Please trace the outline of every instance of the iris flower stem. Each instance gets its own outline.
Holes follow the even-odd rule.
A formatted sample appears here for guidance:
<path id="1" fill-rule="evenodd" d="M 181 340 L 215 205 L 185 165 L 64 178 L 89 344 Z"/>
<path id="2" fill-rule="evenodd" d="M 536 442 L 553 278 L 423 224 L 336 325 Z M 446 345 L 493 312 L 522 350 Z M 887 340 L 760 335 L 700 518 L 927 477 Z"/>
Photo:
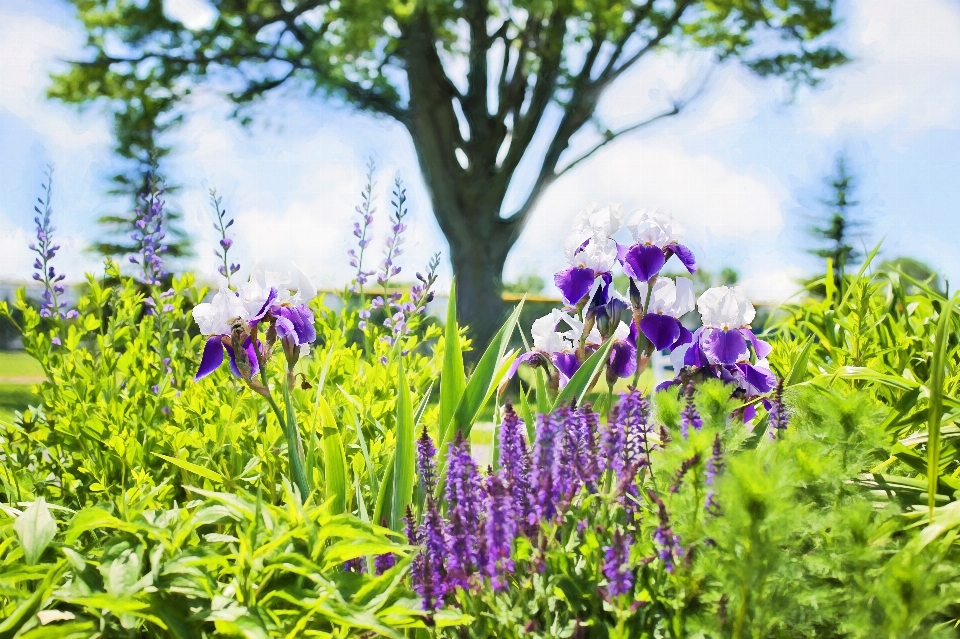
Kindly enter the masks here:
<path id="1" fill-rule="evenodd" d="M 311 491 L 308 478 L 305 471 L 303 448 L 292 400 L 290 389 L 295 382 L 292 369 L 287 376 L 286 382 L 283 387 L 283 394 L 287 417 L 285 424 L 285 432 L 287 440 L 291 478 L 300 491 L 301 499 L 305 501 Z"/>
<path id="2" fill-rule="evenodd" d="M 636 388 L 641 374 L 646 365 L 642 365 L 645 351 L 648 345 L 648 341 L 646 337 L 640 329 L 640 323 L 645 315 L 646 311 L 649 307 L 652 294 L 653 286 L 657 278 L 656 274 L 648 281 L 647 293 L 643 309 L 638 309 L 640 312 L 635 315 L 636 327 L 638 333 L 637 364 L 632 386 Z"/>

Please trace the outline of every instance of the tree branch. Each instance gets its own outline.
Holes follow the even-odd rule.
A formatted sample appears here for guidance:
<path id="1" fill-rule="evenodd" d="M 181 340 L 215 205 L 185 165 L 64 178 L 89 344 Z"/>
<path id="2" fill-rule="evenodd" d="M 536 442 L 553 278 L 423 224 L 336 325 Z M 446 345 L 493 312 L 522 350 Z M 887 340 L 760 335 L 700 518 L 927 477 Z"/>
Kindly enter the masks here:
<path id="1" fill-rule="evenodd" d="M 675 103 L 672 109 L 663 112 L 651 118 L 629 126 L 616 132 L 608 131 L 604 132 L 604 140 L 596 144 L 589 150 L 568 164 L 559 171 L 554 171 L 552 180 L 555 180 L 572 169 L 579 164 L 587 159 L 603 147 L 623 135 L 651 125 L 660 120 L 677 115 L 681 112 L 682 105 Z"/>

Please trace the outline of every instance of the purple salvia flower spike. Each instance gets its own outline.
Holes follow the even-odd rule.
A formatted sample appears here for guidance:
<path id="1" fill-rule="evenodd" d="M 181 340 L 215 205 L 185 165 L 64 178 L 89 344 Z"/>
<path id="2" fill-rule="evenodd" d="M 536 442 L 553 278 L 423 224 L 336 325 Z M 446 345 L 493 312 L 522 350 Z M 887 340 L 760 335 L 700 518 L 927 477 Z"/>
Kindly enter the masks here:
<path id="1" fill-rule="evenodd" d="M 532 514 L 531 507 L 530 481 L 531 463 L 530 454 L 524 434 L 523 423 L 511 405 L 507 404 L 502 423 L 499 430 L 499 465 L 503 473 L 503 479 L 511 495 L 518 517 L 525 522 L 529 522 Z"/>
<path id="2" fill-rule="evenodd" d="M 684 439 L 688 438 L 691 426 L 695 430 L 700 430 L 702 427 L 702 420 L 694 402 L 694 389 L 692 384 L 688 384 L 685 388 L 684 395 L 684 407 L 681 412 L 680 425 L 681 434 Z"/>
<path id="3" fill-rule="evenodd" d="M 214 227 L 220 234 L 219 244 L 222 250 L 216 250 L 215 255 L 222 260 L 222 264 L 218 267 L 218 271 L 226 280 L 228 288 L 231 287 L 230 277 L 239 270 L 240 264 L 231 264 L 228 257 L 229 251 L 232 247 L 234 243 L 233 239 L 227 236 L 227 229 L 235 223 L 233 218 L 228 219 L 226 211 L 221 208 L 222 198 L 217 195 L 216 189 L 210 189 L 210 197 L 211 205 L 213 206 L 217 221 Z"/>
<path id="4" fill-rule="evenodd" d="M 373 191 L 375 187 L 374 175 L 376 166 L 372 158 L 367 163 L 366 183 L 361 193 L 362 203 L 356 207 L 356 211 L 361 217 L 362 223 L 355 222 L 353 228 L 353 234 L 358 238 L 359 254 L 353 249 L 347 252 L 351 257 L 351 266 L 356 268 L 355 276 L 349 288 L 350 292 L 362 294 L 363 286 L 374 273 L 373 271 L 363 271 L 365 250 L 369 245 L 372 239 L 372 225 L 374 218 L 375 208 L 373 204 Z"/>
<path id="5" fill-rule="evenodd" d="M 533 456 L 533 462 L 531 472 L 531 484 L 534 492 L 533 509 L 536 519 L 530 521 L 531 525 L 540 522 L 548 522 L 553 520 L 557 514 L 560 498 L 559 489 L 556 480 L 559 471 L 560 457 L 560 448 L 563 444 L 562 435 L 556 414 L 539 415 L 539 417 Z"/>
<path id="6" fill-rule="evenodd" d="M 449 447 L 446 493 L 448 520 L 448 536 L 450 551 L 448 569 L 451 585 L 467 588 L 469 578 L 479 564 L 479 525 L 481 509 L 482 492 L 481 481 L 476 462 L 471 455 L 467 444 L 459 430 L 455 440 Z"/>
<path id="7" fill-rule="evenodd" d="M 613 538 L 610 546 L 605 549 L 603 573 L 608 583 L 606 591 L 611 597 L 626 594 L 633 588 L 634 576 L 629 566 L 629 555 L 631 540 L 629 535 L 622 533 L 619 529 L 614 531 Z"/>
<path id="8" fill-rule="evenodd" d="M 422 489 L 425 495 L 432 495 L 436 487 L 436 475 L 435 471 L 436 463 L 436 449 L 432 439 L 424 426 L 420 436 L 417 442 L 416 461 Z"/>
<path id="9" fill-rule="evenodd" d="M 724 467 L 722 445 L 721 437 L 718 432 L 715 437 L 712 450 L 712 455 L 707 461 L 705 475 L 705 484 L 710 487 L 705 503 L 705 508 L 708 513 L 715 516 L 720 513 L 719 507 L 716 501 L 716 496 L 715 487 L 717 475 L 721 473 Z"/>
<path id="10" fill-rule="evenodd" d="M 512 547 L 519 528 L 518 515 L 510 490 L 504 479 L 505 474 L 502 469 L 500 473 L 492 473 L 487 477 L 486 494 L 484 505 L 485 516 L 483 543 L 485 554 L 483 558 L 484 573 L 489 577 L 494 591 L 502 591 L 507 585 L 503 575 L 513 573 Z"/>

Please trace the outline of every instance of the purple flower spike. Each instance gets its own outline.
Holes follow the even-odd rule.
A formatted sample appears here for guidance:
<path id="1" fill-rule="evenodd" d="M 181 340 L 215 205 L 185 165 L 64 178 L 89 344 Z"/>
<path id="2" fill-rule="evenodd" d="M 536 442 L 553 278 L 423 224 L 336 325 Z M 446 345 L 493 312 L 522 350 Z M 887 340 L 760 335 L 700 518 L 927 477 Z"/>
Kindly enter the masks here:
<path id="1" fill-rule="evenodd" d="M 639 244 L 628 249 L 623 261 L 624 272 L 630 277 L 643 282 L 647 282 L 654 276 L 658 274 L 664 265 L 665 261 L 663 250 L 655 245 Z"/>
<path id="2" fill-rule="evenodd" d="M 214 209 L 216 220 L 214 227 L 220 234 L 219 244 L 222 250 L 215 250 L 215 254 L 223 263 L 217 268 L 218 272 L 225 278 L 228 289 L 231 285 L 230 277 L 239 270 L 241 265 L 229 262 L 229 252 L 235 242 L 227 234 L 227 229 L 234 224 L 234 218 L 228 218 L 226 211 L 221 207 L 222 201 L 222 197 L 218 197 L 215 189 L 210 189 L 210 202 Z"/>
<path id="3" fill-rule="evenodd" d="M 789 412 L 783 401 L 783 381 L 781 378 L 777 383 L 774 397 L 768 409 L 771 438 L 775 438 L 781 433 L 787 429 L 789 422 Z"/>
<path id="4" fill-rule="evenodd" d="M 447 590 L 445 560 L 448 554 L 448 549 L 443 528 L 443 523 L 433 497 L 429 496 L 427 500 L 424 522 L 415 536 L 418 544 L 422 546 L 413 563 L 411 576 L 414 589 L 422 599 L 423 610 L 431 614 L 442 606 Z M 408 539 L 412 525 L 408 524 Z M 408 512 L 408 517 L 412 517 Z"/>
<path id="5" fill-rule="evenodd" d="M 467 588 L 469 577 L 479 564 L 479 531 L 482 491 L 480 478 L 476 463 L 470 453 L 467 443 L 458 430 L 456 440 L 451 445 L 449 454 L 446 493 L 449 520 L 448 535 L 450 550 L 448 570 L 451 578 L 451 585 Z"/>
<path id="6" fill-rule="evenodd" d="M 681 413 L 680 424 L 681 435 L 685 440 L 689 435 L 689 430 L 691 427 L 695 430 L 700 430 L 702 427 L 702 420 L 694 402 L 694 393 L 692 385 L 688 385 L 685 392 L 685 402 L 684 407 Z"/>
<path id="7" fill-rule="evenodd" d="M 51 262 L 61 247 L 53 242 L 54 227 L 52 225 L 52 166 L 46 171 L 47 183 L 43 185 L 46 195 L 45 200 L 37 200 L 43 207 L 43 212 L 38 206 L 34 206 L 37 243 L 29 244 L 29 249 L 38 255 L 33 264 L 36 271 L 33 275 L 33 280 L 44 283 L 44 290 L 41 295 L 40 316 L 44 318 L 75 319 L 79 314 L 74 310 L 66 311 L 67 303 L 59 298 L 65 291 L 65 287 L 59 283 L 65 279 L 65 274 L 57 274 Z M 59 340 L 54 337 L 55 343 L 59 345 Z"/>
<path id="8" fill-rule="evenodd" d="M 610 435 L 615 445 L 612 449 L 608 445 L 608 455 L 620 451 L 620 460 L 608 458 L 608 462 L 621 481 L 632 479 L 632 475 L 649 457 L 650 447 L 648 438 L 652 430 L 649 422 L 649 403 L 636 388 L 631 388 L 621 399 L 615 409 L 608 426 L 610 431 L 620 431 L 615 435 Z"/>
<path id="9" fill-rule="evenodd" d="M 417 463 L 417 467 L 424 494 L 428 495 L 432 495 L 436 487 L 435 461 L 436 449 L 432 439 L 429 435 L 425 425 L 417 442 L 417 449 L 416 453 Z"/>
<path id="10" fill-rule="evenodd" d="M 372 239 L 372 231 L 371 227 L 374 220 L 373 190 L 375 186 L 374 175 L 376 167 L 374 162 L 371 158 L 367 164 L 367 175 L 364 189 L 361 193 L 362 203 L 356 207 L 356 211 L 361 217 L 363 223 L 355 222 L 353 228 L 353 235 L 358 238 L 359 254 L 353 249 L 348 250 L 348 254 L 351 258 L 350 265 L 356 269 L 353 281 L 350 286 L 350 291 L 354 293 L 361 293 L 364 285 L 375 272 L 363 270 L 365 251 Z"/>
<path id="11" fill-rule="evenodd" d="M 137 257 L 131 257 L 131 262 L 139 264 L 142 282 L 149 285 L 158 285 L 169 274 L 163 270 L 162 255 L 168 248 L 161 243 L 165 236 L 163 225 L 164 212 L 163 187 L 152 175 L 147 175 L 147 189 L 140 195 L 141 205 L 135 209 L 135 229 L 131 236 L 136 244 Z"/>
<path id="12" fill-rule="evenodd" d="M 533 455 L 531 478 L 532 487 L 535 492 L 534 496 L 533 509 L 537 520 L 544 522 L 552 521 L 557 514 L 560 496 L 556 478 L 560 470 L 560 454 L 559 448 L 562 444 L 560 426 L 555 414 L 539 415 Z M 531 524 L 536 523 L 532 519 Z"/>
<path id="13" fill-rule="evenodd" d="M 630 537 L 615 529 L 611 545 L 605 549 L 605 555 L 603 569 L 603 573 L 608 582 L 607 592 L 611 597 L 626 594 L 632 589 L 634 577 L 629 565 L 629 551 L 631 543 Z"/>
<path id="14" fill-rule="evenodd" d="M 530 474 L 531 460 L 521 421 L 511 406 L 507 405 L 502 424 L 499 430 L 500 455 L 499 464 L 503 474 L 503 480 L 511 495 L 518 517 L 524 521 L 529 521 L 531 513 Z"/>
<path id="15" fill-rule="evenodd" d="M 508 586 L 503 574 L 513 573 L 512 546 L 518 532 L 517 514 L 510 490 L 504 481 L 501 474 L 491 474 L 487 480 L 487 494 L 484 504 L 486 517 L 484 527 L 484 573 L 491 579 L 491 586 L 494 591 L 502 591 Z"/>
<path id="16" fill-rule="evenodd" d="M 720 510 L 716 500 L 715 486 L 717 475 L 723 472 L 724 464 L 722 454 L 722 442 L 719 433 L 715 437 L 712 450 L 712 456 L 707 460 L 705 475 L 705 484 L 711 488 L 706 496 L 705 509 L 709 514 L 716 516 L 720 514 Z"/>

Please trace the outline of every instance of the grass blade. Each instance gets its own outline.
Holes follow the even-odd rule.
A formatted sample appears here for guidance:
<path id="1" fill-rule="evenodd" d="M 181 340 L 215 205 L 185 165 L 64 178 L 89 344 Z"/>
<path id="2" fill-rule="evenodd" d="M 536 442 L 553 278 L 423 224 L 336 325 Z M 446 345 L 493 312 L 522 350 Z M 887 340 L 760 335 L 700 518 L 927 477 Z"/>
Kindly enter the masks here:
<path id="1" fill-rule="evenodd" d="M 194 463 L 158 453 L 151 453 L 182 469 L 214 482 L 219 486 L 223 486 L 224 478 L 219 474 L 212 470 Z"/>
<path id="2" fill-rule="evenodd" d="M 446 432 L 460 401 L 467 383 L 463 360 L 459 329 L 456 317 L 456 294 L 455 281 L 451 284 L 444 335 L 444 357 L 441 375 L 440 398 L 440 418 L 438 431 L 441 442 L 445 437 Z"/>
<path id="3" fill-rule="evenodd" d="M 941 424 L 943 412 L 943 399 L 944 371 L 946 364 L 948 333 L 955 300 L 948 300 L 942 306 L 936 332 L 936 340 L 931 365 L 931 371 L 928 389 L 930 395 L 927 454 L 928 504 L 930 524 L 934 522 L 935 495 L 938 483 L 941 441 Z"/>
<path id="4" fill-rule="evenodd" d="M 325 399 L 321 396 L 318 403 L 321 420 L 322 444 L 324 460 L 324 477 L 325 499 L 331 503 L 331 514 L 339 514 L 345 512 L 347 503 L 347 492 L 348 486 L 346 474 L 346 460 L 342 440 L 337 422 L 333 413 Z"/>
<path id="5" fill-rule="evenodd" d="M 563 389 L 558 394 L 553 404 L 554 409 L 562 405 L 575 401 L 577 405 L 581 405 L 590 388 L 595 377 L 606 363 L 608 354 L 614 340 L 608 340 L 586 360 L 571 378 Z"/>
<path id="6" fill-rule="evenodd" d="M 393 530 L 400 531 L 407 506 L 411 504 L 415 475 L 415 442 L 414 421 L 412 401 L 403 365 L 403 359 L 398 347 L 397 352 L 398 376 L 398 391 L 396 409 L 396 446 L 394 459 L 389 519 L 389 527 Z"/>

